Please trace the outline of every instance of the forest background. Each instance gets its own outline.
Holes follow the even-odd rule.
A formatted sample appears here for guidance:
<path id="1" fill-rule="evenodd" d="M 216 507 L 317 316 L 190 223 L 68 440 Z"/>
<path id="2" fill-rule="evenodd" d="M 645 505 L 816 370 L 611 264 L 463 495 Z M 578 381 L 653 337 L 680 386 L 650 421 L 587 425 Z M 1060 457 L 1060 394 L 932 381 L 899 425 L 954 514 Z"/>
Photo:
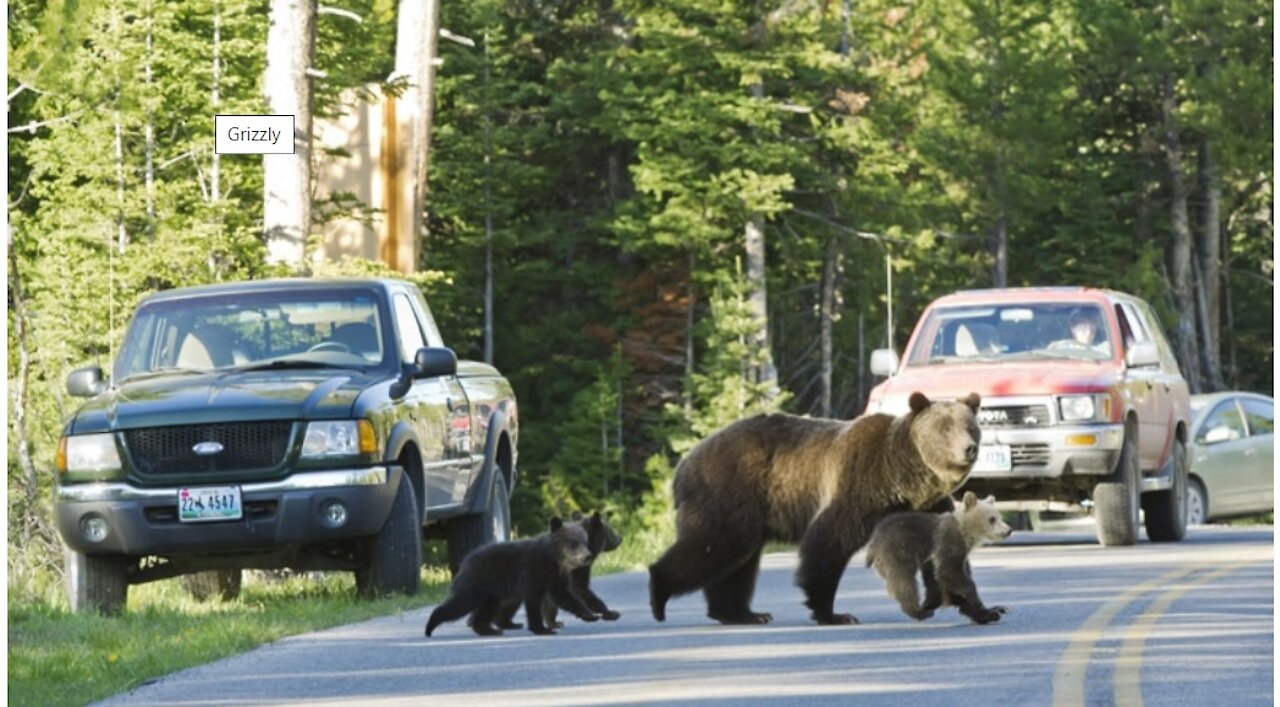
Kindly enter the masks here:
<path id="1" fill-rule="evenodd" d="M 919 312 L 934 297 L 957 289 L 1028 285 L 1085 285 L 1133 292 L 1158 309 L 1194 391 L 1237 388 L 1273 394 L 1273 7 L 1239 0 L 832 0 L 808 2 L 479 0 L 441 4 L 441 26 L 477 45 L 440 44 L 424 240 L 417 274 L 447 341 L 464 358 L 484 358 L 486 251 L 492 258 L 492 359 L 515 386 L 523 422 L 514 510 L 523 529 L 552 512 L 607 507 L 636 534 L 670 523 L 669 480 L 674 461 L 699 437 L 744 414 L 771 409 L 848 418 L 859 414 L 872 384 L 866 361 L 872 348 L 903 344 Z M 109 363 L 138 298 L 158 289 L 289 273 L 265 258 L 261 158 L 217 158 L 211 150 L 214 113 L 261 113 L 268 0 L 19 0 L 8 5 L 8 478 L 10 596 L 50 585 L 60 570 L 60 544 L 49 523 L 53 457 L 62 423 L 77 404 L 63 389 L 67 372 L 80 366 Z M 315 111 L 332 116 L 351 90 L 386 81 L 393 68 L 396 21 L 393 0 L 329 0 L 317 20 Z M 313 227 L 359 211 L 339 195 L 311 205 Z M 320 266 L 305 274 L 385 273 L 376 262 Z"/>

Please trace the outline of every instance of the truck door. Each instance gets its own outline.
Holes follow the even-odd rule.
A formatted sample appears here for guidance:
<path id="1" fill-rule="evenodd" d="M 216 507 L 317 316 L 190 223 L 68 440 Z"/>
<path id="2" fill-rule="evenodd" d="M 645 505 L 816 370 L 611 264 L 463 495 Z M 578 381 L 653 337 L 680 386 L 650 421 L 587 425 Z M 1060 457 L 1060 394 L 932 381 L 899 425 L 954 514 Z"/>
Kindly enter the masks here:
<path id="1" fill-rule="evenodd" d="M 1161 385 L 1160 366 L 1129 367 L 1126 363 L 1124 382 L 1125 395 L 1130 408 L 1134 410 L 1138 417 L 1139 467 L 1145 470 L 1157 468 L 1166 439 L 1165 426 L 1167 410 L 1161 410 L 1164 397 L 1157 390 Z M 1131 303 L 1122 301 L 1116 304 L 1115 310 L 1120 322 L 1125 354 L 1134 344 L 1153 341 L 1150 332 Z"/>
<path id="2" fill-rule="evenodd" d="M 1189 422 L 1189 394 L 1188 385 L 1180 372 L 1175 354 L 1154 312 L 1147 303 L 1141 302 L 1135 307 L 1151 338 L 1157 345 L 1161 361 L 1156 377 L 1154 391 L 1158 398 L 1157 406 L 1160 428 L 1153 433 L 1162 441 L 1154 468 L 1162 468 L 1168 461 L 1176 435 L 1178 420 Z"/>
<path id="3" fill-rule="evenodd" d="M 427 508 L 436 508 L 453 504 L 453 462 L 446 447 L 448 419 L 445 408 L 446 384 L 438 378 L 415 379 L 410 389 L 400 404 L 404 406 L 419 442 L 424 473 L 426 504 Z M 419 349 L 426 345 L 422 331 L 409 300 L 403 293 L 395 293 L 393 297 L 393 307 L 399 344 L 399 354 L 402 364 L 411 363 Z"/>
<path id="4" fill-rule="evenodd" d="M 470 408 L 469 402 L 458 375 L 432 378 L 431 403 L 442 420 L 442 426 L 437 433 L 443 444 L 443 457 L 438 482 L 445 504 L 463 503 L 472 476 L 471 461 L 472 442 Z M 397 295 L 397 309 L 411 313 L 425 346 L 443 347 L 444 343 L 436 325 L 419 293 L 410 292 Z"/>

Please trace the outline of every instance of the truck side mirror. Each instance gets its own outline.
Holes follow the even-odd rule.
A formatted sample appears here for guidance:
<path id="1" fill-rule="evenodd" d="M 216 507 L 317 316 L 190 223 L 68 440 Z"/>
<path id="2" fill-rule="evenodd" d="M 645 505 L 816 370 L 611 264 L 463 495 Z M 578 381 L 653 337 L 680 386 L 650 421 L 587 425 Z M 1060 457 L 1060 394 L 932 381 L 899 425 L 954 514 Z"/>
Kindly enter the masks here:
<path id="1" fill-rule="evenodd" d="M 899 366 L 899 359 L 897 353 L 892 349 L 886 348 L 873 350 L 870 360 L 870 368 L 873 375 L 885 377 L 892 376 L 896 371 Z"/>
<path id="2" fill-rule="evenodd" d="M 71 396 L 80 397 L 94 397 L 107 388 L 102 369 L 97 366 L 78 368 L 69 374 L 66 381 L 66 389 Z"/>
<path id="3" fill-rule="evenodd" d="M 456 355 L 451 349 L 443 347 L 423 347 L 416 351 L 412 375 L 414 379 L 454 375 L 457 371 L 457 360 Z"/>
<path id="4" fill-rule="evenodd" d="M 1128 348 L 1125 360 L 1128 367 L 1139 367 L 1156 366 L 1160 364 L 1160 359 L 1158 350 L 1154 342 L 1150 341 L 1138 342 Z"/>

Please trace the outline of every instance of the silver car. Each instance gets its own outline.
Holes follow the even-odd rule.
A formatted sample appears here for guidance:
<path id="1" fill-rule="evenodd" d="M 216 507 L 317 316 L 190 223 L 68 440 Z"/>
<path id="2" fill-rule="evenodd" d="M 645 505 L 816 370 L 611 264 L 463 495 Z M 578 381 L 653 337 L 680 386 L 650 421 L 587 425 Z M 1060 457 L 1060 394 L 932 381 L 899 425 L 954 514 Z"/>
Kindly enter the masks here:
<path id="1" fill-rule="evenodd" d="M 1199 524 L 1216 518 L 1273 512 L 1274 422 L 1274 401 L 1271 397 L 1239 391 L 1191 396 L 1191 438 L 1188 450 L 1191 462 L 1188 489 L 1188 524 Z"/>

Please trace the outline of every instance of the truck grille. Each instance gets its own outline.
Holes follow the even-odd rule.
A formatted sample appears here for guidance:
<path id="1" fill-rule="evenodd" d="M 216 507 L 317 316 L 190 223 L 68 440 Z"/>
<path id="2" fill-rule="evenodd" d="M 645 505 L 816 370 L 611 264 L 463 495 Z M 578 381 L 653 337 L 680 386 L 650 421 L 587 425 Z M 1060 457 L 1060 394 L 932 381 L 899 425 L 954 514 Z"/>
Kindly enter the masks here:
<path id="1" fill-rule="evenodd" d="M 124 431 L 127 449 L 135 468 L 143 474 L 166 474 L 269 469 L 280 464 L 287 454 L 293 425 L 291 421 L 258 421 L 250 423 L 230 423 L 137 429 Z M 199 455 L 192 448 L 203 442 L 217 442 L 223 449 L 215 454 Z"/>
<path id="2" fill-rule="evenodd" d="M 1050 422 L 1048 405 L 1035 405 L 981 408 L 977 414 L 977 421 L 980 427 L 989 428 L 1034 427 L 1048 427 Z"/>
<path id="3" fill-rule="evenodd" d="M 1048 444 L 1015 444 L 1010 447 L 1012 467 L 1024 466 L 1046 466 L 1050 460 L 1050 449 Z"/>

